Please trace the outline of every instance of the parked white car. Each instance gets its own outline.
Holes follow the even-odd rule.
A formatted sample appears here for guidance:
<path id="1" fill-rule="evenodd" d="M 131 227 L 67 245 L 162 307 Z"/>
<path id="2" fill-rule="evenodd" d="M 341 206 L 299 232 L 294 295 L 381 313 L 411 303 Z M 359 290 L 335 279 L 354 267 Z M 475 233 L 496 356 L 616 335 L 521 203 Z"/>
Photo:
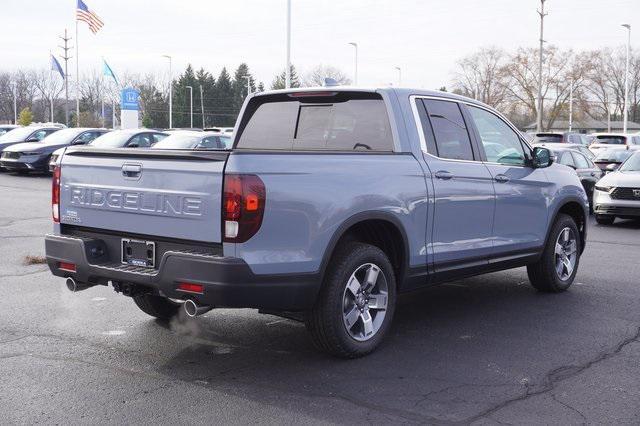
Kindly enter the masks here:
<path id="1" fill-rule="evenodd" d="M 615 171 L 609 173 L 599 180 L 595 187 L 593 202 L 596 219 L 599 224 L 612 224 L 616 217 L 640 219 L 640 150 L 630 157 Z"/>
<path id="2" fill-rule="evenodd" d="M 627 134 L 621 133 L 596 133 L 591 135 L 593 138 L 593 142 L 589 145 L 589 149 L 595 154 L 597 154 L 599 150 L 615 147 L 622 147 L 626 146 L 629 149 L 637 150 L 640 149 L 640 135 Z"/>

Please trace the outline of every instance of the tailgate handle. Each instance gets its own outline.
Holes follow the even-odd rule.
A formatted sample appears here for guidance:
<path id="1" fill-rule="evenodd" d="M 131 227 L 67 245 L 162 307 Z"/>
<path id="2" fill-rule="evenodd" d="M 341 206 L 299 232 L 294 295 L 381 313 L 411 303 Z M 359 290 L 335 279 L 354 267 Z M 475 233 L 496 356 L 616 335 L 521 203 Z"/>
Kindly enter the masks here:
<path id="1" fill-rule="evenodd" d="M 139 178 L 142 171 L 142 166 L 139 164 L 129 164 L 125 163 L 122 167 L 122 173 L 124 177 L 129 178 Z"/>

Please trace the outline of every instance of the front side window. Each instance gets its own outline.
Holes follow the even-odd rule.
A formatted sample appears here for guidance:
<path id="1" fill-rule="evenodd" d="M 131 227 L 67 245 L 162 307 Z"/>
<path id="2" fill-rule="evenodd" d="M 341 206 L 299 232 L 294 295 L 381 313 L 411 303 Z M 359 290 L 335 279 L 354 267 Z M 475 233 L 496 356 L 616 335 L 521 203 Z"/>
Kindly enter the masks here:
<path id="1" fill-rule="evenodd" d="M 341 92 L 328 96 L 309 95 L 309 97 L 301 96 L 298 101 L 291 97 L 274 96 L 254 99 L 255 105 L 249 104 L 248 109 L 256 108 L 247 115 L 248 121 L 240 127 L 237 148 L 280 150 L 319 150 L 342 151 L 393 151 L 393 139 L 384 101 L 378 94 L 354 94 Z"/>
<path id="2" fill-rule="evenodd" d="M 464 119 L 457 103 L 448 101 L 425 99 L 423 102 L 432 128 L 435 139 L 436 154 L 439 158 L 462 160 L 474 160 L 470 139 Z"/>
<path id="3" fill-rule="evenodd" d="M 527 158 L 520 138 L 515 131 L 510 128 L 502 119 L 486 110 L 471 106 L 467 107 L 478 130 L 480 137 L 488 162 L 509 165 L 525 165 Z"/>
<path id="4" fill-rule="evenodd" d="M 578 169 L 587 169 L 591 168 L 591 166 L 588 161 L 583 155 L 576 152 L 573 153 L 573 156 L 575 164 Z"/>
<path id="5" fill-rule="evenodd" d="M 46 130 L 41 130 L 32 134 L 29 138 L 29 139 L 33 139 L 39 141 L 40 141 L 45 138 L 48 134 Z"/>
<path id="6" fill-rule="evenodd" d="M 564 152 L 560 154 L 560 158 L 559 163 L 573 168 L 576 168 L 576 166 L 572 156 L 570 152 Z"/>

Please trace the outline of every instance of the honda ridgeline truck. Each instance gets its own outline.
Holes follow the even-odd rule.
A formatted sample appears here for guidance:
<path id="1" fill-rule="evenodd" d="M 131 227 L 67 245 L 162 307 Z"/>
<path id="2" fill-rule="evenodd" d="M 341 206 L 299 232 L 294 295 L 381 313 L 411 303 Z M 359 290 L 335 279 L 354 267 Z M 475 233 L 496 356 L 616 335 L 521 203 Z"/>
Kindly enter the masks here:
<path id="1" fill-rule="evenodd" d="M 538 291 L 562 292 L 572 285 L 586 241 L 588 200 L 574 170 L 555 163 L 548 149 L 530 146 L 513 125 L 492 108 L 471 99 L 440 92 L 387 88 L 369 90 L 341 87 L 262 92 L 248 96 L 237 121 L 231 150 L 152 150 L 68 148 L 53 174 L 52 203 L 54 232 L 46 237 L 46 259 L 53 274 L 67 279 L 67 286 L 75 291 L 98 285 L 109 285 L 132 299 L 143 312 L 165 320 L 182 311 L 193 317 L 216 307 L 245 308 L 305 321 L 317 348 L 341 357 L 360 357 L 376 348 L 390 328 L 399 293 L 482 273 L 526 266 L 531 283 Z"/>

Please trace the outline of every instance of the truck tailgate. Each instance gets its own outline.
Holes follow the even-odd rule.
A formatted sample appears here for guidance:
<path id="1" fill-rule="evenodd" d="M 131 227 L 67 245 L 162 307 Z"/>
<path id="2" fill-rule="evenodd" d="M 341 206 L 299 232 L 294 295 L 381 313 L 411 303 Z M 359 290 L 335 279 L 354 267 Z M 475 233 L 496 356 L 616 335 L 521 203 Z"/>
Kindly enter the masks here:
<path id="1" fill-rule="evenodd" d="M 123 149 L 103 150 L 86 147 L 67 150 L 61 162 L 60 223 L 130 233 L 216 243 L 221 242 L 221 202 L 224 168 L 228 154 L 224 152 L 205 152 Z"/>

